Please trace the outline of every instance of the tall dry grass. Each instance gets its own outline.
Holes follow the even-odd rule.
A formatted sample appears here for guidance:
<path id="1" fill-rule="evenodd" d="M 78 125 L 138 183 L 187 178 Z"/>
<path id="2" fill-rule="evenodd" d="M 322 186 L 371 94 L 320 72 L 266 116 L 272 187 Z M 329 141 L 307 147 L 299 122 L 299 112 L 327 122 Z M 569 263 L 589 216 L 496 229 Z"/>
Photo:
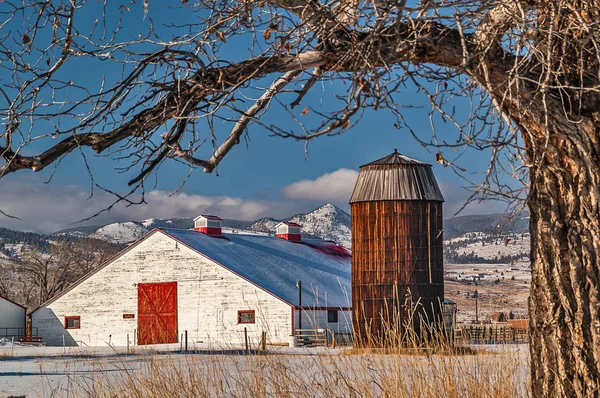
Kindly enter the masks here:
<path id="1" fill-rule="evenodd" d="M 265 353 L 242 355 L 217 353 L 154 355 L 148 354 L 133 362 L 123 360 L 119 372 L 109 373 L 99 372 L 79 382 L 79 389 L 90 397 L 350 397 L 447 397 L 500 398 L 529 396 L 529 368 L 526 346 L 495 346 L 493 352 L 476 350 L 466 347 L 455 347 L 447 337 L 447 333 L 434 322 L 421 323 L 419 333 L 408 330 L 411 321 L 402 328 L 386 331 L 387 340 L 382 348 L 313 349 L 272 349 Z M 427 338 L 422 339 L 425 328 Z"/>
<path id="2" fill-rule="evenodd" d="M 122 362 L 121 372 L 113 373 L 96 372 L 91 378 L 79 381 L 78 387 L 85 395 L 93 397 L 454 397 L 528 397 L 528 368 L 527 357 L 524 353 L 507 350 L 491 353 L 441 355 L 428 352 L 420 353 L 388 350 L 384 353 L 371 350 L 332 350 L 319 353 L 305 354 L 221 355 L 192 354 L 148 355 L 135 362 Z"/>
<path id="3" fill-rule="evenodd" d="M 355 348 L 331 349 L 321 348 L 311 349 L 271 347 L 267 352 L 246 354 L 239 350 L 187 353 L 144 353 L 137 349 L 134 355 L 117 357 L 109 361 L 98 360 L 93 371 L 82 377 L 73 376 L 69 383 L 69 389 L 74 396 L 105 397 L 348 397 L 445 397 L 499 398 L 529 397 L 529 357 L 525 346 L 496 346 L 493 352 L 455 346 L 443 326 L 443 319 L 430 320 L 419 306 L 408 303 L 402 317 L 394 304 L 387 318 L 367 340 L 355 342 Z M 319 327 L 316 318 L 312 327 Z"/>

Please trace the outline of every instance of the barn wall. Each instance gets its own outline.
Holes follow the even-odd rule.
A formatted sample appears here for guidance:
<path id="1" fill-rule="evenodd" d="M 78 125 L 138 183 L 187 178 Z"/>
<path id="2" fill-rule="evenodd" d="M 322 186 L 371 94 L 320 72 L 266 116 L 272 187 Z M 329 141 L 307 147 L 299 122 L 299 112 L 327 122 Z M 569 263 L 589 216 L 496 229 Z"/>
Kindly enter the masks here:
<path id="1" fill-rule="evenodd" d="M 328 310 L 318 310 L 304 309 L 302 312 L 302 329 L 327 329 L 332 331 L 348 333 L 352 332 L 352 313 L 348 310 L 338 310 L 338 323 L 328 323 Z M 299 311 L 295 309 L 295 316 L 294 320 L 296 329 L 299 329 Z"/>
<path id="2" fill-rule="evenodd" d="M 23 329 L 25 326 L 25 309 L 5 299 L 0 297 L 0 328 L 18 328 Z M 17 330 L 12 330 L 7 332 L 10 334 L 17 334 Z M 5 334 L 5 330 L 0 330 L 0 337 Z"/>
<path id="3" fill-rule="evenodd" d="M 282 301 L 184 246 L 159 232 L 155 233 L 55 301 L 33 313 L 32 322 L 48 345 L 62 345 L 64 335 L 66 345 L 75 345 L 83 343 L 93 346 L 104 345 L 106 341 L 118 346 L 127 345 L 127 333 L 132 343 L 137 326 L 137 283 L 178 281 L 178 322 L 179 336 L 187 329 L 189 343 L 203 342 L 217 345 L 238 344 L 243 342 L 243 328 L 247 328 L 250 341 L 258 344 L 262 330 L 266 332 L 270 343 L 289 343 L 291 331 L 291 307 Z M 238 310 L 255 310 L 256 324 L 238 325 Z M 64 316 L 81 316 L 81 329 L 64 329 Z M 135 314 L 135 319 L 123 319 L 123 314 Z"/>

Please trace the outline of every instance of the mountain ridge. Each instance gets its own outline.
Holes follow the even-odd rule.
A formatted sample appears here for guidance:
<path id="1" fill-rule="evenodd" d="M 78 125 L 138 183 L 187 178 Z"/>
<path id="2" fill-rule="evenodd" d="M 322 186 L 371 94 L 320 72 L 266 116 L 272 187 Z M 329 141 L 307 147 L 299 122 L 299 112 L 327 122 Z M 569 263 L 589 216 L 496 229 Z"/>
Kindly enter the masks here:
<path id="1" fill-rule="evenodd" d="M 298 213 L 290 217 L 278 219 L 271 217 L 264 217 L 253 221 L 229 219 L 223 219 L 222 226 L 239 232 L 250 231 L 274 234 L 276 225 L 280 222 L 285 221 L 295 222 L 303 225 L 302 234 L 308 238 L 317 238 L 334 241 L 348 248 L 351 248 L 351 218 L 349 214 L 335 205 L 329 203 L 320 206 L 307 213 Z M 58 231 L 50 235 L 17 231 L 0 228 L 0 240 L 9 243 L 29 242 L 31 240 L 45 240 L 55 238 L 82 238 L 91 237 L 119 244 L 128 244 L 138 239 L 145 234 L 155 228 L 165 228 L 188 229 L 193 228 L 193 218 L 179 218 L 162 219 L 152 218 L 136 221 L 127 221 L 98 226 L 76 227 Z M 511 217 L 502 213 L 469 215 L 450 218 L 444 220 L 444 238 L 451 238 L 474 232 L 481 232 L 494 234 L 508 232 L 518 233 L 527 232 L 529 220 L 526 213 Z"/>

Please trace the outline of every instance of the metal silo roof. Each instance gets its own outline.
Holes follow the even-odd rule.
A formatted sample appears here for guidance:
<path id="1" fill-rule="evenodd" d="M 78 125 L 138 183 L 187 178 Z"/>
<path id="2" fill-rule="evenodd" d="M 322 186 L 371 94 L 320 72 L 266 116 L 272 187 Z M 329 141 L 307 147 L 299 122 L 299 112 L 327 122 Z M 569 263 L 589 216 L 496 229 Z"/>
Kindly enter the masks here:
<path id="1" fill-rule="evenodd" d="M 359 175 L 349 203 L 388 200 L 421 200 L 444 201 L 430 164 L 424 163 L 401 154 L 395 150 L 392 154 L 361 166 Z"/>

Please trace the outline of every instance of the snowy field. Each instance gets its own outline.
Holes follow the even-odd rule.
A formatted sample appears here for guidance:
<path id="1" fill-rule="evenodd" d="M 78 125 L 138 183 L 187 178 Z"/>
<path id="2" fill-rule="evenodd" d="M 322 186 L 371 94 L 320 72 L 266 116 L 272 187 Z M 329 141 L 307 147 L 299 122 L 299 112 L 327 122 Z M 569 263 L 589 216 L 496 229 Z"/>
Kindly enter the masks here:
<path id="1" fill-rule="evenodd" d="M 450 239 L 444 243 L 448 246 L 454 245 L 456 252 L 461 255 L 467 255 L 471 254 L 487 261 L 482 263 L 456 264 L 449 262 L 444 264 L 445 274 L 445 296 L 457 302 L 458 308 L 457 318 L 458 322 L 469 322 L 476 319 L 474 292 L 478 293 L 479 320 L 485 320 L 491 314 L 497 312 L 511 313 L 520 318 L 527 317 L 528 300 L 531 281 L 531 267 L 528 255 L 530 248 L 530 237 L 528 233 L 508 235 L 491 235 L 478 232 L 473 232 L 457 238 Z M 512 256 L 513 260 L 509 262 L 497 262 L 498 258 L 508 258 Z"/>
<path id="2" fill-rule="evenodd" d="M 243 355 L 241 349 L 234 347 L 226 351 L 208 351 L 206 347 L 196 347 L 198 352 L 185 354 L 175 351 L 179 346 L 153 346 L 152 350 L 137 348 L 127 356 L 125 349 L 100 348 L 0 347 L 0 396 L 30 397 L 126 396 L 137 395 L 131 388 L 136 383 L 155 389 L 150 395 L 165 396 L 159 389 L 159 384 L 167 379 L 171 387 L 183 381 L 172 381 L 180 376 L 185 384 L 192 377 L 204 388 L 214 392 L 216 396 L 249 396 L 253 386 L 243 387 L 239 382 L 259 379 L 270 389 L 277 389 L 278 383 L 285 384 L 287 378 L 297 380 L 289 388 L 298 388 L 298 396 L 347 396 L 345 392 L 354 391 L 360 396 L 378 396 L 377 388 L 387 389 L 383 380 L 403 378 L 413 384 L 432 376 L 432 381 L 440 377 L 439 383 L 448 383 L 447 376 L 456 372 L 472 372 L 478 378 L 489 378 L 491 384 L 500 379 L 504 386 L 525 395 L 528 370 L 526 345 L 513 345 L 478 347 L 487 350 L 484 354 L 459 356 L 387 355 L 371 353 L 353 353 L 348 349 L 269 347 L 267 355 Z M 199 391 L 195 394 L 185 391 L 181 394 L 173 392 L 173 396 L 202 396 L 207 394 Z M 335 380 L 345 380 L 349 385 L 325 386 Z M 313 385 L 322 383 L 312 391 L 306 390 L 301 384 Z M 281 380 L 274 374 L 285 369 Z M 226 385 L 213 384 L 216 380 L 226 381 Z M 280 395 L 276 392 L 270 394 L 264 389 L 265 395 Z M 198 369 L 200 375 L 193 375 Z"/>
<path id="3" fill-rule="evenodd" d="M 474 291 L 479 292 L 477 301 L 480 320 L 484 320 L 491 314 L 497 312 L 503 312 L 507 314 L 511 312 L 521 318 L 527 316 L 528 301 L 531 279 L 530 262 L 523 261 L 512 264 L 445 264 L 445 296 L 455 301 L 458 307 L 457 322 L 468 322 L 475 319 L 475 306 Z"/>

